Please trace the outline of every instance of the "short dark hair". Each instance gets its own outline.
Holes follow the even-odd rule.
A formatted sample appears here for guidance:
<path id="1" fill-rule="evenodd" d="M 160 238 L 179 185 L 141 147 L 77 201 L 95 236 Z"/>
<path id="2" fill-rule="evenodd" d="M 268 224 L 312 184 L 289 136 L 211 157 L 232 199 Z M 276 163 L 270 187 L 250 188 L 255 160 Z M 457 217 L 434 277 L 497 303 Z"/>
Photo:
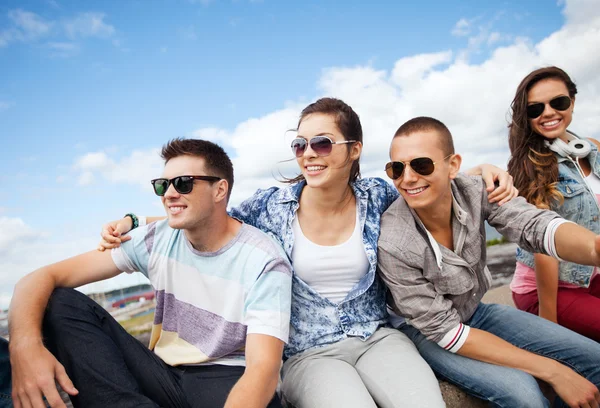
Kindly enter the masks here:
<path id="1" fill-rule="evenodd" d="M 409 120 L 399 127 L 394 136 L 394 138 L 404 136 L 409 136 L 414 133 L 418 132 L 433 131 L 437 131 L 440 146 L 446 155 L 450 155 L 455 153 L 453 138 L 449 130 L 443 122 L 431 117 L 420 116 Z"/>
<path id="2" fill-rule="evenodd" d="M 227 199 L 228 201 L 233 187 L 234 179 L 234 174 L 232 162 L 223 148 L 216 144 L 206 140 L 195 139 L 174 138 L 162 147 L 161 156 L 165 161 L 165 163 L 174 158 L 184 155 L 197 156 L 203 158 L 208 175 L 220 177 L 228 182 L 228 188 Z"/>

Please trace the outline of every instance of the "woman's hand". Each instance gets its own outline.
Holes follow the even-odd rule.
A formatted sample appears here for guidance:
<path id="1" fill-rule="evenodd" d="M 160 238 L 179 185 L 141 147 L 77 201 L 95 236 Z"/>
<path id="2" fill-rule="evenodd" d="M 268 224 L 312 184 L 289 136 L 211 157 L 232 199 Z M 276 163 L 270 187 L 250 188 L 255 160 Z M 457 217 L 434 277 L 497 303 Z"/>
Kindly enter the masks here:
<path id="1" fill-rule="evenodd" d="M 97 250 L 102 251 L 119 247 L 121 243 L 130 240 L 130 236 L 126 235 L 132 228 L 132 220 L 129 216 L 115 221 L 109 222 L 102 227 L 101 236 L 101 240 L 97 249 Z"/>
<path id="2" fill-rule="evenodd" d="M 513 184 L 513 177 L 506 171 L 500 168 L 490 164 L 482 164 L 467 171 L 466 173 L 472 175 L 481 175 L 486 185 L 486 189 L 489 193 L 488 198 L 489 202 L 492 203 L 496 202 L 501 205 L 518 196 L 518 191 Z"/>

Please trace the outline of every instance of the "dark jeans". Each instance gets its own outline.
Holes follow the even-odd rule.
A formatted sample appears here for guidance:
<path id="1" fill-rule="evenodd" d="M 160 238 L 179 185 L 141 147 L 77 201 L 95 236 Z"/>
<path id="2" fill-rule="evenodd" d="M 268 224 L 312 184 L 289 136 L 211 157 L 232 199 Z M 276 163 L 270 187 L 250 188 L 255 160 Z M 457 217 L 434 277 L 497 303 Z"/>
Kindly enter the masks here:
<path id="1" fill-rule="evenodd" d="M 207 366 L 185 366 L 173 367 L 168 365 L 135 338 L 128 334 L 112 316 L 99 305 L 84 295 L 72 289 L 56 289 L 51 296 L 45 316 L 43 329 L 47 347 L 65 367 L 79 394 L 71 398 L 75 407 L 219 407 L 223 407 L 231 389 L 244 372 L 244 367 L 236 367 L 215 365 Z M 276 395 L 267 407 L 272 408 L 281 407 L 279 399 Z"/>
<path id="2" fill-rule="evenodd" d="M 8 343 L 4 338 L 0 337 L 0 408 L 7 408 L 12 407 L 11 390 L 11 369 L 9 356 Z"/>

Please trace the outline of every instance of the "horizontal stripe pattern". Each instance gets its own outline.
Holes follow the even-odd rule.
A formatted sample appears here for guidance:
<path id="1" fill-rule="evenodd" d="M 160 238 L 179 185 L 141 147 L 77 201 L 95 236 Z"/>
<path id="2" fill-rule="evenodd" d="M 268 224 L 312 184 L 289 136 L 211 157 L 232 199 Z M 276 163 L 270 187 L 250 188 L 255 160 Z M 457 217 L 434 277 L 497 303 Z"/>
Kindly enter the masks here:
<path id="1" fill-rule="evenodd" d="M 455 353 L 463 346 L 468 336 L 470 329 L 470 327 L 461 323 L 460 323 L 447 333 L 438 343 L 439 346 L 450 352 Z"/>
<path id="2" fill-rule="evenodd" d="M 219 315 L 203 310 L 176 299 L 174 295 L 160 290 L 157 294 L 157 303 L 163 301 L 162 331 L 177 332 L 180 338 L 196 347 L 209 357 L 214 358 L 221 357 L 245 346 L 246 332 L 247 328 L 244 324 L 229 322 Z"/>
<path id="3" fill-rule="evenodd" d="M 113 259 L 118 267 L 130 272 L 137 270 L 147 275 L 156 292 L 156 306 L 150 346 L 158 356 L 170 365 L 205 364 L 246 365 L 244 349 L 248 332 L 272 336 L 287 343 L 289 332 L 292 269 L 282 249 L 268 236 L 255 228 L 244 224 L 235 238 L 219 251 L 211 253 L 198 252 L 192 248 L 183 231 L 171 229 L 166 221 L 160 221 L 133 231 L 131 240 L 124 243 L 119 250 L 113 251 Z"/>

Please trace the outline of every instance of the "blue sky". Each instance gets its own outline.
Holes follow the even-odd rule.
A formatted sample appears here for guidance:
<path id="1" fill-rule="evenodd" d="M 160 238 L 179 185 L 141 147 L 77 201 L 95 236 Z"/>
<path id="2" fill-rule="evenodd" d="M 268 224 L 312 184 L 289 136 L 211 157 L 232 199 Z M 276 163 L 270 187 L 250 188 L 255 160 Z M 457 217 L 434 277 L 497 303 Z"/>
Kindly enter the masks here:
<path id="1" fill-rule="evenodd" d="M 562 63 L 575 65 L 572 55 L 554 57 L 546 48 L 574 41 L 570 20 L 595 40 L 597 17 L 591 0 L 556 1 L 424 1 L 418 2 L 310 1 L 186 0 L 85 2 L 56 0 L 0 2 L 0 178 L 4 187 L 0 192 L 0 256 L 6 258 L 0 266 L 0 307 L 4 307 L 14 282 L 29 269 L 94 247 L 101 224 L 132 210 L 143 215 L 162 213 L 147 181 L 161 173 L 155 150 L 172 137 L 208 137 L 223 144 L 236 160 L 237 178 L 246 187 L 238 195 L 275 182 L 270 175 L 280 156 L 267 154 L 273 143 L 275 151 L 287 152 L 282 123 L 293 122 L 302 106 L 324 94 L 342 97 L 353 105 L 365 120 L 365 130 L 372 130 L 372 152 L 363 159 L 375 169 L 381 166 L 389 132 L 408 112 L 434 111 L 442 116 L 472 96 L 459 94 L 453 84 L 474 76 L 490 85 L 508 69 L 515 73 L 470 102 L 474 110 L 493 98 L 496 137 L 468 151 L 474 157 L 503 165 L 506 157 L 503 122 L 509 100 L 520 77 L 537 64 Z M 589 58 L 579 77 L 586 79 L 599 67 Z M 587 40 L 577 49 L 582 58 L 598 48 Z M 268 167 L 255 172 L 248 163 L 268 159 Z M 426 81 L 438 75 L 439 91 Z M 464 92 L 483 88 L 471 83 Z M 512 55 L 505 62 L 498 52 Z M 391 104 L 377 106 L 389 96 Z"/>

